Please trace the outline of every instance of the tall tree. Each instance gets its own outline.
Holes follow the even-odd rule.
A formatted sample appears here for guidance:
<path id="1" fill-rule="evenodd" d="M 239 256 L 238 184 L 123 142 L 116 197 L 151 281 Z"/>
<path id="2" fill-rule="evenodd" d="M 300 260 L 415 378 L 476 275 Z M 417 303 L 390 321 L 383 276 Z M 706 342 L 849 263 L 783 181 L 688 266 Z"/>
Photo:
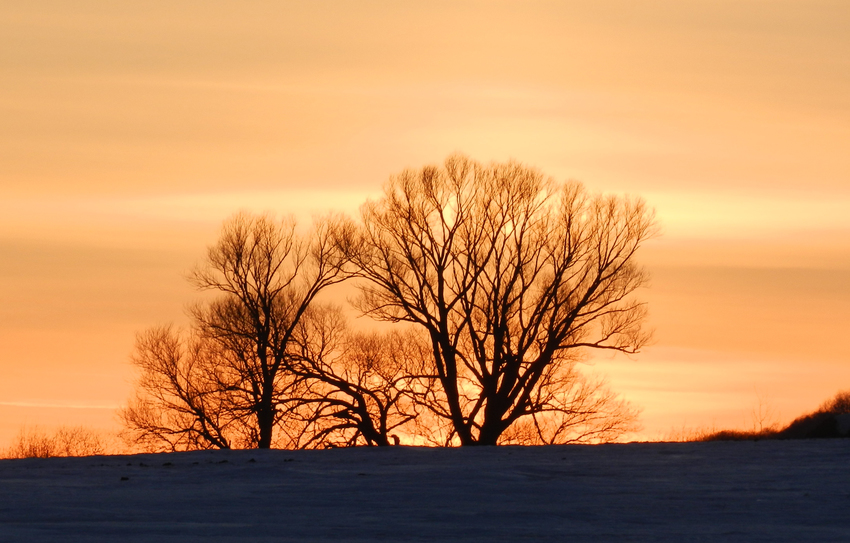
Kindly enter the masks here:
<path id="1" fill-rule="evenodd" d="M 346 278 L 345 261 L 336 242 L 338 223 L 331 220 L 320 221 L 308 237 L 298 236 L 293 220 L 276 221 L 270 217 L 239 214 L 225 223 L 219 241 L 209 248 L 206 259 L 191 273 L 190 280 L 198 288 L 212 293 L 214 297 L 190 309 L 192 340 L 181 346 L 180 338 L 167 329 L 151 332 L 139 339 L 135 361 L 142 371 L 141 382 L 142 395 L 124 412 L 125 422 L 140 440 L 144 437 L 174 443 L 174 436 L 185 436 L 184 447 L 231 447 L 234 432 L 242 446 L 269 448 L 274 441 L 275 428 L 288 411 L 303 382 L 290 371 L 293 354 L 298 348 L 294 338 L 302 319 L 320 292 Z"/>
<path id="2" fill-rule="evenodd" d="M 381 198 L 362 207 L 363 225 L 356 242 L 349 245 L 349 255 L 366 281 L 358 303 L 361 310 L 382 321 L 415 323 L 428 334 L 435 378 L 440 382 L 439 395 L 427 403 L 434 416 L 450 421 L 453 435 L 462 445 L 497 444 L 505 431 L 519 421 L 535 421 L 542 441 L 569 441 L 569 428 L 592 423 L 615 398 L 604 401 L 604 388 L 588 387 L 574 368 L 590 348 L 635 354 L 650 336 L 641 328 L 647 309 L 631 295 L 647 281 L 647 273 L 633 262 L 637 249 L 654 231 L 653 213 L 638 199 L 588 194 L 579 182 L 557 184 L 536 170 L 514 162 L 484 166 L 457 154 L 446 159 L 444 166 L 405 171 L 391 178 Z M 612 409 L 610 418 L 598 421 L 610 431 L 628 424 L 634 416 L 628 409 Z"/>

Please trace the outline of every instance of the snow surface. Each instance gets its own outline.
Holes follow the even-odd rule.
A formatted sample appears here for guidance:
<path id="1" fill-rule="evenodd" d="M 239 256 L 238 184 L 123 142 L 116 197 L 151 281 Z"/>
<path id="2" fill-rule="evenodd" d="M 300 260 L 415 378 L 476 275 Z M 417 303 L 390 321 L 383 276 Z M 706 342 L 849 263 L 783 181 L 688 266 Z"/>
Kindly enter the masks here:
<path id="1" fill-rule="evenodd" d="M 399 447 L 318 451 L 207 451 L 172 454 L 0 461 L 0 541 L 158 541 L 484 541 L 819 541 L 850 541 L 850 439 L 826 440 L 693 443 L 648 443 L 623 445 L 433 449 Z"/>

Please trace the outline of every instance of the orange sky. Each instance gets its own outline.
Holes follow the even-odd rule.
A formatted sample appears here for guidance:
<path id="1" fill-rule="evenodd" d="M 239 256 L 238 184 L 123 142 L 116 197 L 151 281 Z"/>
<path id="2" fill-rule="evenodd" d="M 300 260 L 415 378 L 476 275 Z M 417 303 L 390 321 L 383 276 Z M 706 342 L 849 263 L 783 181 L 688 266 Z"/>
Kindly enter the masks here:
<path id="1" fill-rule="evenodd" d="M 127 360 L 135 332 L 157 323 L 184 320 L 183 307 L 195 296 L 181 276 L 215 239 L 220 221 L 238 209 L 295 213 L 304 221 L 328 208 L 352 212 L 395 171 L 439 161 L 455 150 L 482 161 L 516 158 L 560 179 L 577 178 L 596 190 L 641 194 L 656 208 L 665 234 L 648 245 L 642 257 L 654 275 L 647 293 L 657 342 L 634 359 L 600 360 L 592 370 L 607 373 L 614 388 L 644 408 L 644 437 L 659 437 L 684 426 L 748 426 L 760 397 L 786 422 L 850 384 L 850 171 L 850 4 L 844 1 L 478 2 L 69 2 L 37 0 L 0 5 L 0 446 L 24 423 L 114 425 L 112 410 L 128 398 L 132 373 Z"/>

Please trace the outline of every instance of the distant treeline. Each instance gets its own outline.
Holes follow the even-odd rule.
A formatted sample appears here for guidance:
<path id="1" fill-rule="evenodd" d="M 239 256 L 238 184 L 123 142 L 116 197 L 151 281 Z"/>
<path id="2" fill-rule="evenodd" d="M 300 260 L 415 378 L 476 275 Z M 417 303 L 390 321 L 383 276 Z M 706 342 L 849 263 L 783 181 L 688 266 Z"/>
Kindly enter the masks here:
<path id="1" fill-rule="evenodd" d="M 831 399 L 825 402 L 815 411 L 797 418 L 784 428 L 772 427 L 749 431 L 728 430 L 701 432 L 691 437 L 693 441 L 716 441 L 774 439 L 800 439 L 850 437 L 850 390 L 839 393 Z"/>

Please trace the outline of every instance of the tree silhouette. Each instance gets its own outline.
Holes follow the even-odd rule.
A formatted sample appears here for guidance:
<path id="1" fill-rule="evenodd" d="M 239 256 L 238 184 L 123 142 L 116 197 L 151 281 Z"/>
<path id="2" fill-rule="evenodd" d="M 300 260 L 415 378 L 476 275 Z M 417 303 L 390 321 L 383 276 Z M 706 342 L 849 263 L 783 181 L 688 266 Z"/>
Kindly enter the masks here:
<path id="1" fill-rule="evenodd" d="M 320 220 L 308 236 L 297 235 L 293 221 L 240 214 L 225 223 L 220 238 L 190 277 L 193 285 L 213 295 L 191 307 L 189 329 L 154 328 L 138 336 L 133 361 L 140 370 L 137 394 L 121 413 L 131 439 L 150 448 L 310 447 L 391 444 L 402 434 L 412 442 L 439 444 L 555 443 L 610 440 L 633 426 L 637 413 L 598 380 L 585 376 L 578 366 L 592 349 L 634 353 L 650 338 L 641 326 L 647 310 L 632 294 L 647 281 L 647 274 L 633 262 L 637 249 L 654 231 L 653 216 L 641 200 L 588 194 L 579 183 L 556 184 L 536 170 L 514 163 L 483 166 L 462 156 L 452 156 L 440 167 L 409 170 L 390 179 L 382 199 L 364 204 L 361 225 L 339 219 Z M 409 323 L 409 329 L 367 334 L 350 331 L 339 308 L 316 302 L 321 291 L 354 275 L 360 278 L 359 310 L 380 320 Z"/>
<path id="2" fill-rule="evenodd" d="M 345 279 L 344 260 L 338 250 L 336 223 L 330 219 L 319 222 L 308 237 L 297 235 L 294 220 L 275 221 L 271 217 L 240 214 L 225 222 L 218 242 L 209 248 L 205 261 L 192 272 L 190 279 L 198 288 L 215 294 L 211 300 L 191 307 L 192 326 L 186 340 L 168 328 L 155 329 L 139 337 L 134 360 L 141 371 L 139 396 L 123 411 L 122 418 L 137 442 L 151 441 L 173 447 L 204 448 L 229 448 L 235 438 L 242 447 L 270 448 L 274 440 L 274 430 L 287 415 L 304 382 L 290 371 L 292 356 L 299 350 L 294 338 L 304 316 L 320 291 Z"/>
<path id="3" fill-rule="evenodd" d="M 350 446 L 359 444 L 385 446 L 399 440 L 398 433 L 409 435 L 416 431 L 408 424 L 417 417 L 416 392 L 427 388 L 428 378 L 424 376 L 427 344 L 414 332 L 402 333 L 397 331 L 364 333 L 349 330 L 339 308 L 335 306 L 312 307 L 300 324 L 296 339 L 301 349 L 292 367 L 293 373 L 300 377 L 305 386 L 293 401 L 300 407 L 294 411 L 302 422 L 295 425 L 302 433 L 296 442 L 303 446 Z"/>
<path id="4" fill-rule="evenodd" d="M 496 444 L 509 428 L 531 422 L 539 442 L 570 441 L 570 429 L 582 427 L 581 433 L 592 435 L 595 426 L 610 434 L 629 426 L 635 414 L 600 387 L 581 379 L 575 367 L 589 348 L 634 353 L 650 338 L 641 326 L 646 314 L 645 306 L 630 295 L 647 281 L 647 274 L 633 262 L 637 249 L 654 231 L 653 215 L 641 200 L 588 194 L 579 183 L 556 184 L 536 170 L 514 162 L 484 166 L 457 154 L 446 159 L 444 166 L 407 170 L 391 178 L 381 198 L 362 207 L 363 224 L 355 240 L 343 239 L 364 283 L 357 306 L 377 320 L 414 323 L 428 335 L 432 375 L 440 384 L 424 403 L 435 418 L 451 423 L 445 443 L 456 439 L 461 445 Z M 612 416 L 596 418 L 607 411 Z"/>
<path id="5" fill-rule="evenodd" d="M 134 353 L 131 359 L 140 372 L 134 396 L 126 407 L 118 412 L 127 431 L 125 435 L 130 441 L 147 449 L 172 451 L 217 448 L 227 449 L 240 440 L 238 436 L 246 433 L 244 427 L 251 421 L 242 421 L 229 409 L 230 403 L 216 376 L 220 353 L 214 344 L 196 333 L 181 334 L 170 325 L 150 329 L 137 335 Z"/>

